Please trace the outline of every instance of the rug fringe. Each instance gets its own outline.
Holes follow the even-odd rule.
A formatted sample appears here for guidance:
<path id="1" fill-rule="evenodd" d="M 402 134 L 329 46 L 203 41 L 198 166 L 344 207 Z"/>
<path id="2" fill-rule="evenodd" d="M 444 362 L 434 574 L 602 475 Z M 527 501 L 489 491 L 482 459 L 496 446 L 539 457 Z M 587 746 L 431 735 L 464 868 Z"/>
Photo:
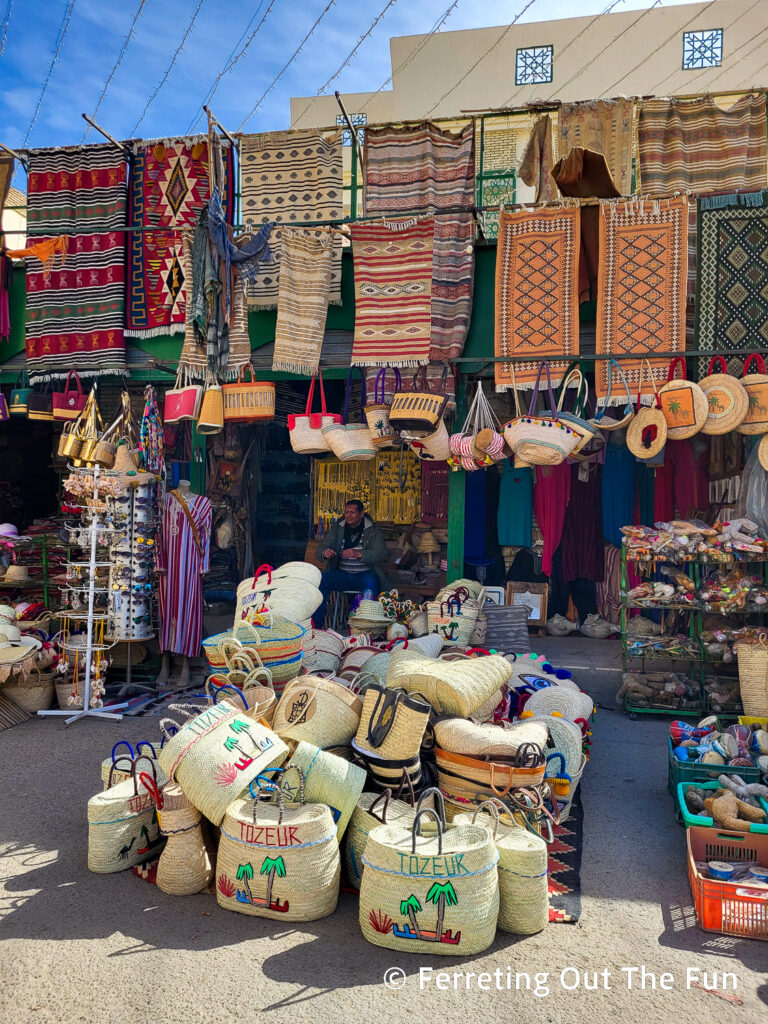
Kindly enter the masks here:
<path id="1" fill-rule="evenodd" d="M 173 336 L 184 335 L 186 331 L 186 325 L 177 324 L 139 330 L 127 328 L 123 331 L 126 338 L 149 339 L 165 336 Z"/>
<path id="2" fill-rule="evenodd" d="M 317 372 L 318 366 L 305 363 L 290 363 L 282 361 L 273 361 L 272 367 L 272 371 L 277 372 L 284 372 L 302 376 L 311 377 Z"/>
<path id="3" fill-rule="evenodd" d="M 181 143 L 187 145 L 194 145 L 208 142 L 208 134 L 199 134 L 197 135 L 135 140 L 131 145 L 133 153 L 136 154 L 140 149 L 158 145 L 170 146 Z M 226 148 L 230 145 L 229 141 L 225 137 L 221 139 L 222 146 Z"/>
<path id="4" fill-rule="evenodd" d="M 764 205 L 766 196 L 765 191 L 761 191 L 746 193 L 734 193 L 725 195 L 702 197 L 700 201 L 702 210 L 709 210 L 722 209 L 733 206 L 760 207 Z"/>

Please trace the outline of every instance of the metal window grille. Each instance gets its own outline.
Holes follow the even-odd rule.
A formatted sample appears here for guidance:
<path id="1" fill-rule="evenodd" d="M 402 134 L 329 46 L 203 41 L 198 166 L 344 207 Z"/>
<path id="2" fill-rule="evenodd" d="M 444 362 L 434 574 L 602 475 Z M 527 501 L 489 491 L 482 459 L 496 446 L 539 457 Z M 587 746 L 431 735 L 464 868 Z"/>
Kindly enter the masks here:
<path id="1" fill-rule="evenodd" d="M 682 70 L 689 70 L 721 66 L 723 53 L 723 29 L 712 29 L 711 30 L 689 31 L 683 32 L 683 45 Z"/>
<path id="2" fill-rule="evenodd" d="M 520 48 L 516 50 L 515 82 L 517 86 L 553 82 L 553 45 L 546 46 L 527 48 Z"/>

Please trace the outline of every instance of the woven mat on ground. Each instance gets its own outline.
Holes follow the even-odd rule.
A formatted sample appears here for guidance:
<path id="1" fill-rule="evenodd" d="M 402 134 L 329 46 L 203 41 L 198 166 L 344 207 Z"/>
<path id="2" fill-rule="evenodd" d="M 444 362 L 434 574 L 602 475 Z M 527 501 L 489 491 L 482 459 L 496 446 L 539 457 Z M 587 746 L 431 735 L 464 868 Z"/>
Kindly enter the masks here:
<path id="1" fill-rule="evenodd" d="M 328 140 L 318 130 L 295 130 L 240 136 L 242 214 L 244 223 L 257 226 L 270 221 L 276 222 L 269 240 L 275 263 L 258 275 L 255 284 L 248 287 L 248 304 L 250 308 L 268 309 L 277 307 L 282 243 L 281 223 L 297 227 L 303 222 L 322 222 L 344 218 L 343 200 L 342 141 L 341 131 Z M 335 305 L 341 304 L 341 237 L 334 235 L 329 302 Z M 327 230 L 318 227 L 318 236 L 323 237 Z"/>
<path id="2" fill-rule="evenodd" d="M 136 144 L 131 162 L 130 185 L 130 221 L 133 226 L 163 229 L 131 233 L 129 244 L 129 278 L 126 335 L 143 339 L 185 332 L 186 294 L 181 228 L 194 225 L 200 212 L 210 199 L 209 150 L 207 135 L 190 138 Z M 222 202 L 228 223 L 232 222 L 233 200 L 233 159 L 231 147 L 223 150 L 225 163 Z"/>
<path id="3" fill-rule="evenodd" d="M 29 230 L 36 233 L 30 248 L 39 255 L 26 255 L 26 336 L 27 368 L 30 373 L 65 377 L 71 368 L 90 375 L 112 373 L 125 367 L 124 319 L 125 301 L 125 235 L 127 192 L 127 168 L 125 159 L 109 144 L 32 152 L 29 157 L 27 215 Z M 67 234 L 68 238 L 53 240 L 41 233 L 49 230 L 54 235 Z M 55 243 L 60 249 L 55 255 L 48 251 Z M 86 231 L 106 231 L 106 234 L 78 233 Z"/>
<path id="4" fill-rule="evenodd" d="M 648 355 L 657 387 L 666 381 L 670 358 L 652 359 L 653 351 L 683 353 L 685 346 L 685 307 L 687 272 L 688 201 L 685 196 L 666 200 L 637 200 L 601 203 L 600 232 L 600 258 L 596 337 L 596 353 L 620 357 L 626 354 L 639 356 Z M 637 394 L 640 378 L 641 358 L 620 360 L 632 394 Z M 598 360 L 596 364 L 596 392 L 599 399 L 604 399 L 608 390 L 608 360 Z M 613 370 L 612 404 L 626 404 L 626 395 L 617 372 Z M 642 385 L 644 393 L 653 393 L 646 369 Z"/>
<path id="5" fill-rule="evenodd" d="M 566 156 L 572 148 L 579 147 L 603 154 L 614 183 L 621 195 L 631 195 L 633 132 L 633 103 L 628 98 L 590 101 L 563 104 L 560 113 L 560 153 Z"/>
<path id="6" fill-rule="evenodd" d="M 326 231 L 323 236 L 309 235 L 301 231 L 290 231 L 286 229 L 283 234 L 279 283 L 279 297 L 272 369 L 310 376 L 317 372 L 322 346 L 329 302 L 333 257 L 333 235 Z"/>
<path id="7" fill-rule="evenodd" d="M 548 846 L 548 886 L 550 897 L 549 923 L 565 923 L 576 924 L 581 916 L 581 884 L 580 873 L 582 857 L 584 815 L 580 789 L 577 790 L 568 820 L 562 825 L 554 826 L 554 842 Z"/>
<path id="8" fill-rule="evenodd" d="M 697 263 L 696 348 L 704 352 L 733 349 L 764 351 L 768 343 L 768 265 L 765 255 L 768 250 L 768 192 L 761 192 L 701 198 L 698 202 Z M 732 357 L 728 363 L 729 373 L 741 377 L 743 358 Z M 709 356 L 698 359 L 698 380 L 708 373 Z"/>
<path id="9" fill-rule="evenodd" d="M 501 212 L 498 241 L 495 291 L 496 301 L 495 356 L 511 358 L 530 357 L 530 362 L 515 363 L 515 378 L 520 388 L 534 387 L 540 360 L 562 355 L 562 360 L 550 363 L 553 386 L 558 384 L 568 364 L 579 353 L 578 294 L 578 257 L 580 241 L 580 211 L 577 205 L 536 211 Z M 496 389 L 500 391 L 512 388 L 512 364 L 496 361 L 495 368 Z"/>
<path id="10" fill-rule="evenodd" d="M 354 261 L 355 295 L 355 322 L 352 364 L 360 366 L 417 366 L 428 362 L 430 345 L 431 301 L 434 235 L 433 217 L 419 220 L 395 221 L 382 224 L 356 223 L 351 226 Z"/>
<path id="11" fill-rule="evenodd" d="M 639 157 L 638 191 L 646 195 L 659 196 L 687 190 L 697 193 L 755 190 L 768 186 L 767 171 L 766 99 L 764 93 L 752 93 L 741 96 L 729 110 L 722 110 L 713 98 L 706 96 L 692 100 L 666 99 L 641 101 L 638 127 Z"/>
<path id="12" fill-rule="evenodd" d="M 459 357 L 464 349 L 471 314 L 474 267 L 475 224 L 471 213 L 439 214 L 441 209 L 471 208 L 474 204 L 474 128 L 471 122 L 456 134 L 427 122 L 419 125 L 397 128 L 371 128 L 366 130 L 366 213 L 396 214 L 403 211 L 435 213 L 434 265 L 432 289 L 430 361 L 449 361 Z"/>

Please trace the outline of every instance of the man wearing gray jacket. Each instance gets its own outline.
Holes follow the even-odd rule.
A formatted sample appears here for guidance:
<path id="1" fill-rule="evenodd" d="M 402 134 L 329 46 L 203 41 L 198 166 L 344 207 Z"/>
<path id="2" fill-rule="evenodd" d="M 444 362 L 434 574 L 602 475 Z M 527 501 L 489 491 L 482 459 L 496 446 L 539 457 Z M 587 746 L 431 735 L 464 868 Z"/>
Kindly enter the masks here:
<path id="1" fill-rule="evenodd" d="M 327 562 L 320 585 L 324 600 L 313 617 L 315 628 L 324 627 L 327 596 L 333 591 L 351 591 L 375 597 L 386 585 L 387 581 L 382 568 L 388 557 L 386 544 L 379 528 L 365 512 L 363 503 L 357 499 L 352 499 L 345 504 L 344 516 L 329 529 L 318 544 L 317 556 Z"/>

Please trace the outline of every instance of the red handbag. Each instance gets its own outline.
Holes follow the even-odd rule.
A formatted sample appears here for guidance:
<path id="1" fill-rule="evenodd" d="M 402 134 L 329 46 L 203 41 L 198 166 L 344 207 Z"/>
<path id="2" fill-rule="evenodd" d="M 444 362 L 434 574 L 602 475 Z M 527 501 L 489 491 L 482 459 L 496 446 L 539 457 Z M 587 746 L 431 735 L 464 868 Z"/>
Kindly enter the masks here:
<path id="1" fill-rule="evenodd" d="M 179 369 L 174 387 L 165 393 L 163 423 L 172 424 L 185 421 L 192 421 L 197 419 L 202 401 L 203 393 L 202 386 L 189 384 L 188 378 L 186 384 L 182 385 L 182 370 Z"/>
<path id="2" fill-rule="evenodd" d="M 85 407 L 87 397 L 83 392 L 79 376 L 75 370 L 71 370 L 68 375 L 63 392 L 52 392 L 53 420 L 64 421 L 76 419 Z M 77 388 L 70 387 L 73 376 Z"/>

